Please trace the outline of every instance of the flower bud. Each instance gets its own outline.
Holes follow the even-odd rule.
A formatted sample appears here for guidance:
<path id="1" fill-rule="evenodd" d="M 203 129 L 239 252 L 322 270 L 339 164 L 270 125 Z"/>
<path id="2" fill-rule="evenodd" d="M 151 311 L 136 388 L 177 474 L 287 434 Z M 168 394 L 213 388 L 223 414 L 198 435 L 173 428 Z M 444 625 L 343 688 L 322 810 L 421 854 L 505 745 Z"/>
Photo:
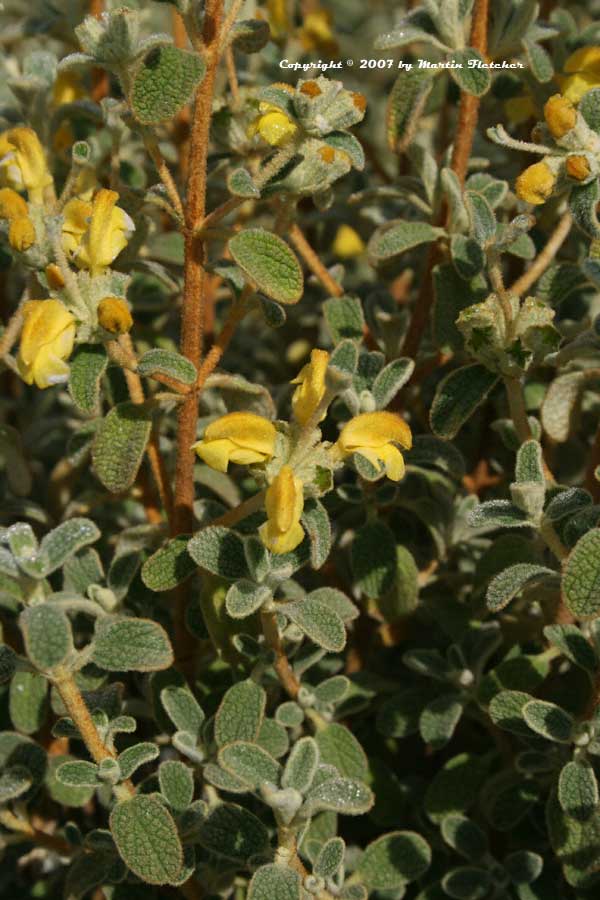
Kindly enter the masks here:
<path id="1" fill-rule="evenodd" d="M 100 301 L 97 312 L 99 325 L 106 330 L 114 334 L 123 334 L 129 331 L 133 324 L 133 319 L 130 312 L 129 307 L 125 300 L 115 297 L 107 297 Z"/>
<path id="2" fill-rule="evenodd" d="M 65 285 L 65 281 L 58 265 L 53 263 L 46 266 L 45 272 L 48 284 L 49 287 L 55 290 L 61 290 Z"/>
<path id="3" fill-rule="evenodd" d="M 566 164 L 566 171 L 568 176 L 578 181 L 584 181 L 591 176 L 591 170 L 589 162 L 585 155 L 571 155 L 567 157 Z"/>
<path id="4" fill-rule="evenodd" d="M 544 116 L 549 129 L 554 138 L 560 139 L 566 134 L 574 128 L 577 121 L 577 113 L 573 105 L 569 99 L 559 94 L 554 94 L 546 103 L 544 107 Z"/>
<path id="5" fill-rule="evenodd" d="M 34 244 L 36 236 L 34 224 L 28 216 L 19 216 L 21 217 L 11 219 L 10 222 L 8 236 L 10 246 L 15 250 L 22 252 L 26 251 Z"/>
<path id="6" fill-rule="evenodd" d="M 0 191 L 0 218 L 7 219 L 19 218 L 28 215 L 28 209 L 27 204 L 24 198 L 14 190 L 10 188 L 2 188 Z"/>
<path id="7" fill-rule="evenodd" d="M 532 204 L 537 205 L 543 204 L 551 195 L 556 181 L 556 177 L 546 162 L 542 161 L 530 166 L 521 173 L 516 181 L 516 192 L 518 197 L 523 200 Z"/>

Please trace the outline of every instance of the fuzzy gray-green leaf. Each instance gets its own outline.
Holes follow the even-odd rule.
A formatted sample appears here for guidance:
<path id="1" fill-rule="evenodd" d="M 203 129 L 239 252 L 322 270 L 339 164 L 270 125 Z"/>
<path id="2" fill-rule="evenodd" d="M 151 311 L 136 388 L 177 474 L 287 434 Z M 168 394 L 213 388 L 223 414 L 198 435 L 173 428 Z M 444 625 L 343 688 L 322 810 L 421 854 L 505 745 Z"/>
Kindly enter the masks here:
<path id="1" fill-rule="evenodd" d="M 242 231 L 229 241 L 229 249 L 234 260 L 252 282 L 270 298 L 284 304 L 296 304 L 303 295 L 303 277 L 301 268 L 293 252 L 281 238 L 260 228 L 254 228 Z"/>
<path id="2" fill-rule="evenodd" d="M 192 801 L 194 792 L 194 781 L 193 770 L 188 766 L 177 760 L 167 760 L 159 766 L 158 773 L 160 788 L 162 794 L 172 808 L 179 811 L 187 808 Z"/>
<path id="3" fill-rule="evenodd" d="M 174 819 L 162 803 L 153 797 L 146 795 L 137 795 L 131 799 L 117 804 L 113 809 L 110 816 L 110 829 L 121 857 L 128 867 L 144 882 L 157 885 L 171 884 L 176 883 L 183 863 L 183 850 Z"/>
<path id="4" fill-rule="evenodd" d="M 158 348 L 154 348 L 144 353 L 138 364 L 138 373 L 142 376 L 151 377 L 155 374 L 164 375 L 186 385 L 193 384 L 197 376 L 196 368 L 191 361 L 177 352 Z"/>
<path id="5" fill-rule="evenodd" d="M 378 228 L 370 239 L 368 246 L 369 256 L 373 264 L 384 262 L 418 246 L 435 241 L 439 237 L 446 233 L 443 229 L 425 222 L 402 220 L 393 220 Z"/>
<path id="6" fill-rule="evenodd" d="M 224 769 L 243 781 L 255 790 L 263 783 L 278 784 L 281 766 L 272 756 L 256 744 L 246 741 L 234 741 L 221 747 L 218 757 L 219 763 Z"/>
<path id="7" fill-rule="evenodd" d="M 120 619 L 100 622 L 94 638 L 93 661 L 101 668 L 111 671 L 154 671 L 168 668 L 173 663 L 173 653 L 169 639 L 164 629 L 157 623 L 149 619 L 133 618 Z"/>
<path id="8" fill-rule="evenodd" d="M 266 700 L 265 691 L 252 680 L 248 679 L 236 684 L 227 691 L 222 701 L 215 718 L 215 739 L 219 747 L 234 741 L 255 741 L 258 736 L 265 712 Z"/>
<path id="9" fill-rule="evenodd" d="M 171 590 L 191 576 L 198 568 L 188 552 L 187 547 L 191 536 L 185 533 L 171 539 L 144 562 L 141 571 L 142 579 L 145 585 L 152 590 L 159 592 Z"/>
<path id="10" fill-rule="evenodd" d="M 213 526 L 205 528 L 196 534 L 188 543 L 187 548 L 189 554 L 198 566 L 214 574 L 233 581 L 246 577 L 248 573 L 243 540 L 235 531 L 221 526 Z"/>
<path id="11" fill-rule="evenodd" d="M 416 880 L 427 871 L 431 862 L 431 850 L 427 841 L 418 834 L 411 831 L 397 831 L 382 836 L 369 844 L 360 860 L 357 872 L 362 882 L 372 891 L 381 891 L 397 889 L 408 882 Z"/>
<path id="12" fill-rule="evenodd" d="M 339 652 L 344 648 L 346 641 L 346 631 L 343 623 L 338 614 L 316 598 L 309 595 L 300 601 L 279 606 L 279 610 L 296 624 L 312 641 L 330 652 Z"/>
<path id="13" fill-rule="evenodd" d="M 470 418 L 498 381 L 498 376 L 477 363 L 453 371 L 443 379 L 438 386 L 430 412 L 430 421 L 433 432 L 437 435 L 448 440 L 454 438 L 466 421 Z"/>
<path id="14" fill-rule="evenodd" d="M 65 661 L 73 647 L 71 626 L 64 612 L 49 602 L 30 607 L 21 614 L 20 625 L 23 632 L 27 654 L 32 663 L 40 670 L 47 671 L 55 668 Z"/>
<path id="15" fill-rule="evenodd" d="M 272 864 L 259 868 L 253 876 L 248 889 L 247 900 L 301 900 L 301 879 L 297 872 L 291 868 L 280 865 Z"/>
<path id="16" fill-rule="evenodd" d="M 599 797 L 598 786 L 593 767 L 587 760 L 574 760 L 567 763 L 561 770 L 558 785 L 558 798 L 563 811 L 579 821 L 586 821 L 597 810 Z"/>
<path id="17" fill-rule="evenodd" d="M 563 575 L 563 597 L 568 608 L 575 616 L 584 618 L 596 616 L 600 609 L 600 529 L 593 529 L 583 536 L 577 543 L 568 558 Z"/>
<path id="18" fill-rule="evenodd" d="M 151 411 L 146 407 L 129 402 L 123 402 L 114 407 L 103 420 L 96 433 L 92 449 L 92 459 L 95 472 L 100 481 L 109 491 L 117 493 L 127 490 L 135 481 L 151 431 L 152 423 Z"/>
<path id="19" fill-rule="evenodd" d="M 207 65 L 199 54 L 186 51 L 171 45 L 159 45 L 150 50 L 140 63 L 133 77 L 130 101 L 135 117 L 143 124 L 154 124 L 173 118 L 192 96 L 195 89 L 204 77 Z"/>
<path id="20" fill-rule="evenodd" d="M 99 404 L 100 380 L 108 364 L 108 357 L 103 344 L 80 344 L 76 348 L 69 362 L 69 390 L 75 404 L 84 413 L 93 414 L 98 412 Z"/>

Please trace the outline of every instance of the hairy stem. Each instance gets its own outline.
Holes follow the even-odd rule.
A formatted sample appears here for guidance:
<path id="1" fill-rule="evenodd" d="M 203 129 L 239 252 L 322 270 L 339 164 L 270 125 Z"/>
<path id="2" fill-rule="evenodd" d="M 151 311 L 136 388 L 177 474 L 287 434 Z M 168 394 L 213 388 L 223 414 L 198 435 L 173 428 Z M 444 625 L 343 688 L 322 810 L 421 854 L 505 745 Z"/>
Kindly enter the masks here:
<path id="1" fill-rule="evenodd" d="M 551 264 L 560 248 L 570 233 L 572 222 L 571 212 L 567 211 L 562 216 L 549 238 L 547 243 L 526 272 L 516 280 L 510 288 L 510 293 L 520 296 L 526 293 L 541 276 Z"/>
<path id="2" fill-rule="evenodd" d="M 0 812 L 0 823 L 6 828 L 14 834 L 22 835 L 22 840 L 28 840 L 37 845 L 46 849 L 51 850 L 62 856 L 71 856 L 74 851 L 73 846 L 59 836 L 45 832 L 36 827 L 28 820 L 22 819 L 17 816 L 7 808 L 3 808 Z"/>
<path id="3" fill-rule="evenodd" d="M 532 438 L 532 434 L 526 411 L 522 380 L 512 376 L 505 376 L 504 381 L 511 416 L 520 444 Z"/>
<path id="4" fill-rule="evenodd" d="M 308 267 L 321 283 L 331 297 L 338 297 L 343 295 L 344 291 L 343 287 L 332 277 L 327 269 L 306 239 L 301 229 L 297 224 L 293 224 L 289 230 L 289 237 L 294 246 Z"/>
<path id="5" fill-rule="evenodd" d="M 161 153 L 157 141 L 147 133 L 144 137 L 144 142 L 147 150 L 156 168 L 160 178 L 165 188 L 170 201 L 174 209 L 183 222 L 184 216 L 184 210 L 177 186 L 165 161 Z"/>
<path id="6" fill-rule="evenodd" d="M 290 698 L 296 700 L 300 684 L 288 660 L 279 632 L 275 611 L 269 611 L 261 610 L 261 623 L 264 637 L 267 645 L 275 654 L 274 668 L 282 686 Z"/>

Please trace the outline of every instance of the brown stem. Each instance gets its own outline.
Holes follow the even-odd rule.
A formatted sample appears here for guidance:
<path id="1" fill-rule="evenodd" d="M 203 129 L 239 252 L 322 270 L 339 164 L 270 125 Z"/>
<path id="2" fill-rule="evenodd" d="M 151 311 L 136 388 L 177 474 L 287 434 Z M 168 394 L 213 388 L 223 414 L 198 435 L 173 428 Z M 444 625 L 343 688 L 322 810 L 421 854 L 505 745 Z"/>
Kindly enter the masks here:
<path id="1" fill-rule="evenodd" d="M 234 52 L 231 46 L 225 50 L 225 61 L 227 69 L 229 83 L 232 99 L 232 105 L 233 109 L 239 108 L 240 102 L 240 94 L 239 85 L 236 68 Z"/>
<path id="2" fill-rule="evenodd" d="M 464 183 L 478 119 L 479 107 L 479 98 L 462 91 L 451 160 L 451 168 L 456 174 L 461 185 Z M 433 301 L 432 272 L 438 260 L 439 250 L 436 242 L 430 248 L 422 279 L 421 286 L 407 334 L 402 349 L 402 354 L 413 358 L 417 355 L 425 329 L 427 325 Z M 469 45 L 481 53 L 484 58 L 487 52 L 487 35 L 489 8 L 489 0 L 475 0 L 473 11 Z M 437 223 L 442 225 L 445 217 L 443 210 Z"/>
<path id="3" fill-rule="evenodd" d="M 242 301 L 238 301 L 232 305 L 223 327 L 211 349 L 204 359 L 199 370 L 195 386 L 196 396 L 198 397 L 202 390 L 207 379 L 217 366 L 229 344 L 232 338 L 238 323 L 246 313 L 246 309 Z"/>
<path id="4" fill-rule="evenodd" d="M 8 322 L 0 339 L 0 359 L 10 352 L 14 344 L 18 337 L 23 325 L 23 316 L 21 306 L 14 313 Z"/>
<path id="5" fill-rule="evenodd" d="M 523 443 L 532 438 L 532 434 L 526 411 L 522 383 L 520 379 L 516 377 L 506 376 L 504 380 L 511 417 L 520 443 Z"/>
<path id="6" fill-rule="evenodd" d="M 53 681 L 68 712 L 79 732 L 93 760 L 99 765 L 104 759 L 116 759 L 116 753 L 104 744 L 99 734 L 72 674 L 69 670 L 60 668 L 56 670 Z M 126 792 L 132 796 L 136 793 L 132 783 L 129 779 L 122 783 Z"/>
<path id="7" fill-rule="evenodd" d="M 230 527 L 252 514 L 262 507 L 264 503 L 265 491 L 261 491 L 229 510 L 221 516 L 209 522 L 211 527 L 218 525 L 223 526 Z"/>
<path id="8" fill-rule="evenodd" d="M 547 243 L 526 272 L 517 279 L 509 289 L 509 293 L 522 297 L 541 276 L 552 262 L 560 248 L 570 233 L 572 222 L 571 212 L 567 211 L 562 216 L 551 235 Z"/>
<path id="9" fill-rule="evenodd" d="M 344 289 L 330 274 L 316 253 L 306 239 L 303 233 L 297 224 L 293 224 L 289 230 L 289 235 L 290 239 L 300 255 L 306 263 L 309 268 L 325 288 L 329 295 L 333 297 L 338 297 L 344 295 Z"/>
<path id="10" fill-rule="evenodd" d="M 266 643 L 276 656 L 273 666 L 282 686 L 290 698 L 295 700 L 298 695 L 300 684 L 287 658 L 279 632 L 275 612 L 261 610 L 261 624 Z"/>
<path id="11" fill-rule="evenodd" d="M 171 173 L 162 155 L 157 142 L 153 137 L 146 135 L 144 141 L 147 150 L 155 166 L 169 198 L 174 209 L 180 218 L 184 220 L 184 210 L 177 186 Z"/>
<path id="12" fill-rule="evenodd" d="M 5 807 L 0 812 L 0 824 L 12 832 L 18 834 L 22 834 L 24 839 L 32 842 L 46 849 L 51 850 L 62 856 L 71 856 L 74 851 L 74 847 L 58 835 L 51 834 L 35 827 L 29 820 L 21 819 Z"/>

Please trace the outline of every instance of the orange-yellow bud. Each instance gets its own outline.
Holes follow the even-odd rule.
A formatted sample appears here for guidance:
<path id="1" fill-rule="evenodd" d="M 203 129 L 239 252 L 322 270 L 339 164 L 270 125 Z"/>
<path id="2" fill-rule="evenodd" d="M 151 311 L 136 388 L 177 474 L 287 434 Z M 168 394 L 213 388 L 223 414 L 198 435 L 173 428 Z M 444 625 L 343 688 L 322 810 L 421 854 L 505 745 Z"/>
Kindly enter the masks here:
<path id="1" fill-rule="evenodd" d="M 19 252 L 23 252 L 29 249 L 35 242 L 36 235 L 34 225 L 31 219 L 27 216 L 21 216 L 10 220 L 8 236 L 10 246 Z"/>
<path id="2" fill-rule="evenodd" d="M 551 195 L 556 181 L 556 177 L 548 165 L 543 160 L 528 167 L 517 179 L 515 187 L 517 195 L 520 199 L 535 205 L 543 204 Z"/>
<path id="3" fill-rule="evenodd" d="M 562 137 L 574 128 L 577 121 L 577 114 L 573 105 L 569 99 L 559 94 L 554 94 L 546 103 L 544 107 L 544 116 L 549 129 L 552 135 L 558 139 Z"/>
<path id="4" fill-rule="evenodd" d="M 582 155 L 571 155 L 567 157 L 566 164 L 566 171 L 569 176 L 570 177 L 578 181 L 583 181 L 589 177 L 591 173 L 589 162 L 586 156 Z"/>
<path id="5" fill-rule="evenodd" d="M 0 191 L 0 218 L 9 219 L 21 217 L 28 215 L 28 209 L 27 204 L 23 197 L 14 190 L 10 188 L 2 188 Z"/>
<path id="6" fill-rule="evenodd" d="M 114 334 L 123 334 L 129 331 L 134 323 L 127 303 L 123 299 L 115 297 L 107 297 L 100 301 L 97 312 L 98 316 L 98 321 L 101 327 Z"/>
<path id="7" fill-rule="evenodd" d="M 46 266 L 45 272 L 49 287 L 55 290 L 61 290 L 65 285 L 65 281 L 58 265 L 53 263 Z"/>

